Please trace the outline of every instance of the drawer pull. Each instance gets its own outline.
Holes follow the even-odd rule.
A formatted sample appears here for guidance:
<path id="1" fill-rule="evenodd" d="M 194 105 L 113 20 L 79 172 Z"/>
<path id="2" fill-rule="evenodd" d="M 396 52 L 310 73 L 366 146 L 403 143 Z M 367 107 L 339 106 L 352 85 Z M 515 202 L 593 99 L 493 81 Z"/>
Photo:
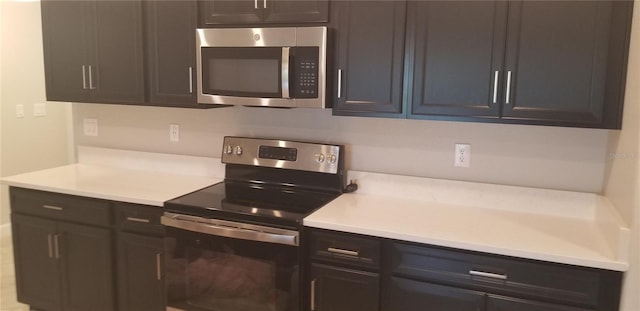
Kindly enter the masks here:
<path id="1" fill-rule="evenodd" d="M 357 251 L 347 250 L 336 248 L 329 247 L 327 250 L 332 253 L 342 255 L 357 257 L 359 256 L 359 252 Z"/>
<path id="2" fill-rule="evenodd" d="M 139 218 L 133 217 L 127 217 L 127 220 L 130 221 L 142 223 L 148 223 L 151 221 L 148 219 Z"/>
<path id="3" fill-rule="evenodd" d="M 484 272 L 474 270 L 470 270 L 469 273 L 470 275 L 474 276 L 478 276 L 496 279 L 505 280 L 507 279 L 507 275 Z"/>
<path id="4" fill-rule="evenodd" d="M 61 211 L 64 209 L 62 207 L 47 205 L 43 205 L 43 208 L 52 210 Z"/>

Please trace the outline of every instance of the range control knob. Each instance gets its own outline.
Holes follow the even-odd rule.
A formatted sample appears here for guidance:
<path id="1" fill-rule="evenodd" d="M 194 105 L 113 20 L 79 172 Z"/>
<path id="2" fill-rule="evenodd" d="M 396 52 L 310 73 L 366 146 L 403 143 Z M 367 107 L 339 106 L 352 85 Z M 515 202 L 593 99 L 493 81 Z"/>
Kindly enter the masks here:
<path id="1" fill-rule="evenodd" d="M 321 163 L 323 163 L 325 160 L 325 155 L 323 154 L 315 154 L 315 158 L 316 162 Z"/>
<path id="2" fill-rule="evenodd" d="M 236 146 L 235 149 L 235 154 L 238 155 L 242 155 L 243 151 L 242 147 L 240 146 Z"/>
<path id="3" fill-rule="evenodd" d="M 229 155 L 233 153 L 233 147 L 230 145 L 226 145 L 224 148 L 224 154 L 225 154 Z"/>
<path id="4" fill-rule="evenodd" d="M 337 158 L 336 154 L 329 154 L 327 159 L 330 164 L 335 164 L 337 160 Z"/>

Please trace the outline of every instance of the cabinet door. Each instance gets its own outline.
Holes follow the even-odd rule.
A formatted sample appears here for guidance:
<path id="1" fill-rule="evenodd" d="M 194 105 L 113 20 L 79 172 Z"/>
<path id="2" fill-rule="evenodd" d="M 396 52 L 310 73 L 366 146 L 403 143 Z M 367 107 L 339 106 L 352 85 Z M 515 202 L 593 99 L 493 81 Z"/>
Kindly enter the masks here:
<path id="1" fill-rule="evenodd" d="M 115 310 L 115 300 L 113 258 L 111 230 L 102 228 L 59 222 L 58 227 L 59 241 L 59 249 L 62 277 L 62 294 L 63 310 L 68 311 L 110 311 Z"/>
<path id="2" fill-rule="evenodd" d="M 13 213 L 11 214 L 16 283 L 18 301 L 28 304 L 35 308 L 52 311 L 61 310 L 60 291 L 60 273 L 58 261 L 55 257 L 54 244 L 54 238 L 56 231 L 55 222 L 46 219 L 21 215 Z"/>
<path id="3" fill-rule="evenodd" d="M 89 92 L 87 59 L 85 51 L 91 36 L 88 32 L 88 24 L 91 20 L 87 17 L 88 9 L 87 1 L 67 1 L 47 0 L 41 2 L 41 9 L 43 36 L 43 46 L 46 89 L 46 96 L 48 101 L 83 101 L 88 98 Z"/>
<path id="4" fill-rule="evenodd" d="M 260 5 L 264 6 L 264 23 L 287 23 L 310 22 L 328 22 L 329 6 L 328 1 L 324 0 L 297 0 L 292 1 L 274 0 L 259 0 Z"/>
<path id="5" fill-rule="evenodd" d="M 99 1 L 91 2 L 93 22 L 92 26 L 94 30 L 95 37 L 89 50 L 91 70 L 88 74 L 91 86 L 94 90 L 92 102 L 119 103 L 143 103 L 145 98 L 144 81 L 142 22 L 141 2 L 132 0 L 126 1 Z"/>
<path id="6" fill-rule="evenodd" d="M 195 32 L 197 25 L 197 7 L 195 1 L 145 1 L 146 24 L 147 60 L 149 76 L 149 101 L 154 104 L 179 105 L 192 105 L 196 103 L 195 82 Z"/>
<path id="7" fill-rule="evenodd" d="M 586 309 L 539 302 L 533 301 L 493 295 L 488 295 L 487 300 L 487 311 L 515 311 L 513 310 L 522 311 L 591 311 Z"/>
<path id="8" fill-rule="evenodd" d="M 228 24 L 257 24 L 262 23 L 263 17 L 263 0 L 236 0 L 232 1 L 226 0 L 207 0 L 205 1 L 199 1 L 199 25 L 202 27 L 212 26 Z"/>
<path id="9" fill-rule="evenodd" d="M 333 19 L 336 23 L 337 31 L 337 71 L 333 80 L 335 84 L 334 94 L 337 98 L 332 112 L 337 115 L 348 115 L 402 117 L 403 68 L 405 33 L 406 1 L 337 1 L 332 4 Z"/>
<path id="10" fill-rule="evenodd" d="M 118 237 L 118 248 L 117 248 L 119 307 L 119 311 L 134 311 L 143 310 L 148 311 L 161 310 L 165 310 L 164 291 L 165 290 L 162 275 L 163 238 L 159 238 L 127 233 L 120 233 Z"/>
<path id="11" fill-rule="evenodd" d="M 411 105 L 411 117 L 424 116 L 465 116 L 498 117 L 500 108 L 499 100 L 500 73 L 503 63 L 503 56 L 506 25 L 506 1 L 411 1 L 408 8 L 408 46 L 411 51 L 413 64 L 407 68 L 413 78 Z"/>
<path id="12" fill-rule="evenodd" d="M 608 45 L 613 1 L 509 1 L 509 26 L 507 38 L 506 69 L 506 87 L 504 98 L 503 118 L 508 119 L 540 120 L 550 122 L 579 123 L 583 125 L 597 125 L 602 122 L 603 116 Z"/>
<path id="13" fill-rule="evenodd" d="M 411 280 L 392 277 L 386 285 L 384 294 L 382 300 L 382 311 L 422 311 L 426 310 L 433 311 L 482 311 L 484 306 L 485 294 L 481 292 L 420 282 Z"/>
<path id="14" fill-rule="evenodd" d="M 379 274 L 318 264 L 312 264 L 311 269 L 311 295 L 309 309 L 316 311 L 377 311 L 379 304 Z"/>

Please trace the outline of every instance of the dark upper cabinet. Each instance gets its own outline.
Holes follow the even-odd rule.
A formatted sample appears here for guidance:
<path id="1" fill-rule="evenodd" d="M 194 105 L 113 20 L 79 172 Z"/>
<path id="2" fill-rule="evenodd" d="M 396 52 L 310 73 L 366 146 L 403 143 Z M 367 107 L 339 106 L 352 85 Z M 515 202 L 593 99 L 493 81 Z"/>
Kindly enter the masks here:
<path id="1" fill-rule="evenodd" d="M 144 102 L 144 71 L 142 49 L 142 21 L 140 1 L 60 1 L 48 0 L 42 2 L 42 21 L 47 99 L 53 101 L 97 102 L 112 103 L 135 103 Z"/>
<path id="2" fill-rule="evenodd" d="M 608 109 L 617 110 L 619 102 L 609 102 L 605 95 L 608 59 L 621 58 L 624 54 L 609 50 L 611 32 L 625 29 L 611 29 L 614 6 L 626 5 L 626 3 L 614 4 L 619 1 L 559 1 L 549 2 L 527 1 L 514 1 L 509 3 L 509 26 L 506 47 L 506 60 L 504 72 L 506 79 L 502 116 L 506 119 L 519 120 L 532 120 L 600 126 Z"/>
<path id="3" fill-rule="evenodd" d="M 412 79 L 411 116 L 427 115 L 432 117 L 443 116 L 476 116 L 498 118 L 500 111 L 499 99 L 500 87 L 499 73 L 502 69 L 503 59 L 503 49 L 505 37 L 507 1 L 410 1 L 408 11 L 407 33 L 409 44 L 407 48 L 413 56 L 412 63 L 408 68 L 408 74 Z"/>
<path id="4" fill-rule="evenodd" d="M 333 111 L 334 115 L 355 115 L 397 117 L 403 117 L 403 86 L 406 1 L 336 1 L 332 6 L 332 23 L 335 28 L 336 58 L 333 87 L 334 100 Z"/>
<path id="5" fill-rule="evenodd" d="M 351 311 L 355 310 L 368 311 L 378 311 L 380 288 L 379 274 L 375 273 L 319 264 L 312 264 L 310 273 L 311 279 L 311 297 L 309 310 L 320 311 Z"/>
<path id="6" fill-rule="evenodd" d="M 195 1 L 144 1 L 146 28 L 146 61 L 148 70 L 148 99 L 151 104 L 173 106 L 195 106 L 197 101 L 195 79 L 196 58 L 195 49 L 195 31 L 197 27 L 197 6 Z M 226 3 L 235 3 L 235 1 L 222 1 Z"/>
<path id="7" fill-rule="evenodd" d="M 227 25 L 268 24 L 304 23 L 319 22 L 328 22 L 328 11 L 329 5 L 327 0 L 297 0 L 291 1 L 269 0 L 239 0 L 235 1 L 221 0 L 209 0 L 205 1 L 199 1 L 199 25 L 202 27 L 211 27 Z"/>

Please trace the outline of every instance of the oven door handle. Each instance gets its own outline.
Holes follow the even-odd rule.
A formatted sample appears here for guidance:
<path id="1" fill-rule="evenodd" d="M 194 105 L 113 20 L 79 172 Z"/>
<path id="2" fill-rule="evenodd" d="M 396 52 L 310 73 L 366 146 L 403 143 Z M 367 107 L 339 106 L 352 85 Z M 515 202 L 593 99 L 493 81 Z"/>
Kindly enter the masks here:
<path id="1" fill-rule="evenodd" d="M 266 227 L 228 221 L 211 220 L 199 217 L 168 213 L 161 217 L 161 223 L 166 226 L 201 233 L 231 238 L 280 244 L 295 246 L 299 246 L 298 232 L 294 231 Z M 178 218 L 187 218 L 187 220 Z"/>

